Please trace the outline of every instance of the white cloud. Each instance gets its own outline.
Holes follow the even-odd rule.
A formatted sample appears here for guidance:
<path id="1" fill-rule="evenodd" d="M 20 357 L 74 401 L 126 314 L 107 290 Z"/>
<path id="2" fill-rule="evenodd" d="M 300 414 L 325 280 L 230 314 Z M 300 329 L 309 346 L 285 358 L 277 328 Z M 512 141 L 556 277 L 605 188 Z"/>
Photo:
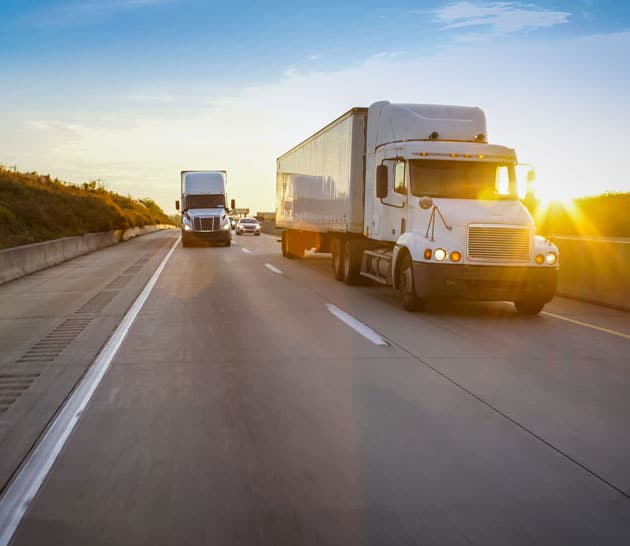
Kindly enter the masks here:
<path id="1" fill-rule="evenodd" d="M 526 30 L 531 30 L 551 27 L 561 24 L 567 23 L 571 15 L 569 12 L 548 10 L 531 4 L 524 4 L 513 2 L 502 2 L 482 3 L 467 1 L 459 1 L 438 9 L 434 12 L 436 21 L 442 24 L 442 29 L 458 29 L 474 27 L 486 27 L 487 32 L 495 36 L 508 34 Z"/>

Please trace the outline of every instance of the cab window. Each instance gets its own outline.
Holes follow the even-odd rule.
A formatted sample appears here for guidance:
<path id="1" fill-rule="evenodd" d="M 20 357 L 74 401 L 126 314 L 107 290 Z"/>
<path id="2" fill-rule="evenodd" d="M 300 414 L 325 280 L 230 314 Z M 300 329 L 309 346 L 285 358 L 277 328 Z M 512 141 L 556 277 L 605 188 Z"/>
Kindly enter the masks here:
<path id="1" fill-rule="evenodd" d="M 401 194 L 407 194 L 407 189 L 405 172 L 406 170 L 406 165 L 405 161 L 396 161 L 394 164 L 394 192 Z"/>

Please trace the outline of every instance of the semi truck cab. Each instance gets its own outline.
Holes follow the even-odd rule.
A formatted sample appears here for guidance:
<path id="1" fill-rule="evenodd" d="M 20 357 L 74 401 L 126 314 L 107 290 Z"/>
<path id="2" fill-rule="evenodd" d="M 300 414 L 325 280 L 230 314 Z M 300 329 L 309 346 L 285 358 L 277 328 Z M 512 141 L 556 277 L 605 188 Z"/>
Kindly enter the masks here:
<path id="1" fill-rule="evenodd" d="M 181 202 L 176 200 L 176 209 L 181 211 L 182 246 L 186 247 L 195 242 L 217 243 L 230 247 L 232 238 L 230 218 L 228 217 L 227 196 L 227 171 L 181 171 Z"/>
<path id="2" fill-rule="evenodd" d="M 361 265 L 361 274 L 391 285 L 402 293 L 403 303 L 408 310 L 421 307 L 426 300 L 434 298 L 489 300 L 511 300 L 522 313 L 537 313 L 555 294 L 558 270 L 558 250 L 552 243 L 536 235 L 532 217 L 520 201 L 516 154 L 513 149 L 488 143 L 484 113 L 479 108 L 429 105 L 393 105 L 384 102 L 373 104 L 368 112 L 366 164 L 365 222 L 364 231 L 366 238 L 393 243 L 391 252 L 370 248 Z M 377 262 L 392 259 L 388 265 Z"/>

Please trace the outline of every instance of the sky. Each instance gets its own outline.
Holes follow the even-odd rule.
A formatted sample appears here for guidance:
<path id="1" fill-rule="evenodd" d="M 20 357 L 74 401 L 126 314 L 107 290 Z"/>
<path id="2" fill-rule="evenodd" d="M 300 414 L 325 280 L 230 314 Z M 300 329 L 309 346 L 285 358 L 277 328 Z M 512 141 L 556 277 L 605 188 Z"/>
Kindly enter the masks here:
<path id="1" fill-rule="evenodd" d="M 608 191 L 630 191 L 630 171 L 624 164 L 630 137 L 630 4 L 627 0 L 513 1 L 314 1 L 114 0 L 0 0 L 0 164 L 28 172 L 35 171 L 75 183 L 97 179 L 119 194 L 153 198 L 167 213 L 175 212 L 180 170 L 227 169 L 230 197 L 254 212 L 275 210 L 275 158 L 352 107 L 381 101 L 480 106 L 486 114 L 490 142 L 515 147 L 519 161 L 535 166 L 538 196 L 545 200 L 598 194 Z"/>

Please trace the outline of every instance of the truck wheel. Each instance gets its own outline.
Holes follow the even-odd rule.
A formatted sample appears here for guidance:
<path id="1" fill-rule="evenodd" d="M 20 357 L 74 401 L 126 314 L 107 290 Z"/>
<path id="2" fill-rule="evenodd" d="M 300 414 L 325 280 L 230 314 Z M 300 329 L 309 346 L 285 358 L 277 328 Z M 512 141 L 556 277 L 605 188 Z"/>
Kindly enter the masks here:
<path id="1" fill-rule="evenodd" d="M 342 242 L 343 254 L 342 259 L 343 279 L 347 285 L 357 285 L 361 280 L 360 272 L 361 262 L 361 254 L 360 249 L 357 249 L 351 238 Z"/>
<path id="2" fill-rule="evenodd" d="M 230 247 L 231 245 L 231 240 L 228 240 L 224 242 L 224 246 L 226 247 Z"/>
<path id="3" fill-rule="evenodd" d="M 332 265 L 335 279 L 339 281 L 343 281 L 345 276 L 343 257 L 344 257 L 343 250 L 342 240 L 338 238 L 333 238 L 330 243 L 332 255 Z"/>
<path id="4" fill-rule="evenodd" d="M 528 315 L 537 315 L 544 307 L 545 303 L 536 301 L 526 301 L 520 300 L 513 302 L 516 309 L 519 314 Z"/>
<path id="5" fill-rule="evenodd" d="M 424 301 L 417 297 L 413 274 L 412 262 L 409 254 L 405 253 L 401 260 L 398 286 L 403 308 L 408 311 L 424 310 Z"/>
<path id="6" fill-rule="evenodd" d="M 188 247 L 189 245 L 189 241 L 185 234 L 182 232 L 181 242 L 183 247 Z"/>

